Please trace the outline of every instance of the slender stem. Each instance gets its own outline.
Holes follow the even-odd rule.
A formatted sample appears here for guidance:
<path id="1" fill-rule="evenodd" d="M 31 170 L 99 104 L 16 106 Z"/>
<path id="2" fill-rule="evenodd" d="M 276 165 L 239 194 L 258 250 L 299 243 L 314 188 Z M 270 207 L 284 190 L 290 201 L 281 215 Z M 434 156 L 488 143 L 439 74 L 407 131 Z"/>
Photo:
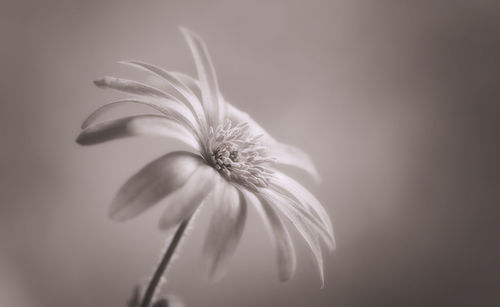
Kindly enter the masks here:
<path id="1" fill-rule="evenodd" d="M 170 244 L 156 270 L 150 282 L 149 283 L 140 307 L 148 307 L 150 304 L 157 287 L 161 278 L 164 273 L 166 268 L 172 257 L 186 229 L 191 217 L 189 217 L 180 224 Z"/>

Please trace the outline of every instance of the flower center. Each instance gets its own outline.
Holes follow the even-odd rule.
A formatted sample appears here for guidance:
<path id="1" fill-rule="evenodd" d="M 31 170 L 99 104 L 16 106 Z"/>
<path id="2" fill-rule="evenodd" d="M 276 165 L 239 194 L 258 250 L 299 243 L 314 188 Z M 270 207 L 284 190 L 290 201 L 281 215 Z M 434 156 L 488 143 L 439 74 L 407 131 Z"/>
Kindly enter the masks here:
<path id="1" fill-rule="evenodd" d="M 276 161 L 268 156 L 265 148 L 261 146 L 259 140 L 262 135 L 254 136 L 250 134 L 247 123 L 242 123 L 233 127 L 231 120 L 227 120 L 223 125 L 219 125 L 215 130 L 211 128 L 209 134 L 206 149 L 205 157 L 209 164 L 222 174 L 226 179 L 235 182 L 255 191 L 259 187 L 266 187 L 269 182 L 269 178 L 273 172 L 266 166 Z"/>

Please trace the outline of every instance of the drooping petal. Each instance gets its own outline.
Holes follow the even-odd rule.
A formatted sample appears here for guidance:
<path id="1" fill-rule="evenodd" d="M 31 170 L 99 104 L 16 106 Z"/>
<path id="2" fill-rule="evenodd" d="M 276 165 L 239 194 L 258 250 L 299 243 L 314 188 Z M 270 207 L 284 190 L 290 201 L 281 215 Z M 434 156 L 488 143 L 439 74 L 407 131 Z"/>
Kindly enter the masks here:
<path id="1" fill-rule="evenodd" d="M 276 209 L 280 211 L 295 227 L 307 243 L 314 257 L 319 272 L 322 285 L 323 287 L 324 281 L 323 260 L 321 248 L 318 238 L 319 238 L 319 234 L 318 230 L 304 215 L 298 214 L 291 210 L 290 202 L 279 194 L 267 189 L 262 189 L 260 193 L 261 198 L 265 200 Z"/>
<path id="2" fill-rule="evenodd" d="M 164 80 L 163 86 L 167 89 L 165 92 L 171 94 L 176 99 L 188 107 L 196 118 L 201 127 L 205 125 L 205 115 L 199 99 L 191 90 L 188 86 L 181 81 L 175 74 L 154 65 L 138 61 L 122 61 L 121 64 L 133 66 L 150 72 Z"/>
<path id="3" fill-rule="evenodd" d="M 181 125 L 188 130 L 201 142 L 201 137 L 200 132 L 192 118 L 189 117 L 190 113 L 186 109 L 179 105 L 173 104 L 166 100 L 148 100 L 126 99 L 121 99 L 104 105 L 99 108 L 89 115 L 82 124 L 82 129 L 86 128 L 104 114 L 122 106 L 126 104 L 138 104 L 147 106 L 163 114 L 167 119 L 172 120 Z"/>
<path id="4" fill-rule="evenodd" d="M 199 152 L 200 148 L 198 143 L 191 133 L 187 131 L 184 127 L 160 115 L 137 115 L 103 122 L 90 126 L 83 130 L 78 136 L 76 141 L 81 145 L 93 145 L 108 141 L 126 137 L 145 135 L 156 136 L 160 136 L 175 139 L 187 145 L 194 150 Z"/>
<path id="5" fill-rule="evenodd" d="M 257 193 L 258 200 L 252 202 L 264 221 L 273 242 L 276 247 L 277 252 L 278 272 L 280 281 L 287 281 L 294 275 L 296 267 L 296 258 L 295 249 L 290 235 L 282 220 L 273 207 L 267 200 L 262 198 Z M 252 195 L 247 192 L 244 194 L 247 200 L 252 201 Z"/>
<path id="6" fill-rule="evenodd" d="M 199 166 L 186 183 L 174 193 L 173 193 L 165 200 L 166 204 L 166 208 L 159 221 L 159 228 L 163 230 L 169 229 L 187 218 L 193 214 L 208 194 L 211 192 L 220 176 L 213 168 L 204 164 Z"/>
<path id="7" fill-rule="evenodd" d="M 109 215 L 113 220 L 124 221 L 134 217 L 155 204 L 182 186 L 199 167 L 205 162 L 198 156 L 188 152 L 178 151 L 163 156 L 148 164 L 132 177 L 121 187 L 113 201 L 109 210 Z"/>
<path id="8" fill-rule="evenodd" d="M 181 30 L 189 46 L 195 62 L 201 89 L 203 106 L 207 116 L 208 123 L 213 127 L 217 127 L 223 118 L 223 105 L 219 98 L 219 89 L 214 67 L 204 41 L 196 34 L 185 28 L 181 27 Z"/>
<path id="9" fill-rule="evenodd" d="M 296 226 L 306 223 L 315 230 L 317 234 L 321 237 L 329 249 L 333 250 L 335 246 L 334 238 L 330 233 L 326 226 L 324 226 L 320 219 L 315 216 L 292 197 L 288 197 L 287 192 L 283 193 L 281 188 L 277 188 L 274 184 L 267 188 L 258 190 L 262 194 L 271 194 L 270 198 L 274 200 L 273 204 L 278 204 L 277 209 L 281 212 Z"/>
<path id="10" fill-rule="evenodd" d="M 241 237 L 245 223 L 247 210 L 246 200 L 241 193 L 233 186 L 223 180 L 219 191 L 214 191 L 214 199 L 216 207 L 211 219 L 210 224 L 204 246 L 205 264 L 208 270 L 209 277 L 215 280 L 220 278 L 225 272 L 230 259 L 234 252 Z"/>
<path id="11" fill-rule="evenodd" d="M 324 288 L 324 268 L 323 255 L 320 243 L 319 236 L 312 227 L 305 223 L 304 224 L 304 228 L 301 234 L 310 248 L 312 254 L 316 263 L 316 267 L 317 267 L 320 279 L 321 284 L 321 288 Z"/>
<path id="12" fill-rule="evenodd" d="M 271 184 L 282 193 L 293 199 L 299 203 L 303 204 L 309 211 L 313 213 L 321 220 L 322 224 L 326 227 L 334 243 L 334 238 L 333 229 L 330 218 L 324 208 L 316 197 L 303 186 L 292 178 L 281 172 L 275 171 L 271 179 Z"/>

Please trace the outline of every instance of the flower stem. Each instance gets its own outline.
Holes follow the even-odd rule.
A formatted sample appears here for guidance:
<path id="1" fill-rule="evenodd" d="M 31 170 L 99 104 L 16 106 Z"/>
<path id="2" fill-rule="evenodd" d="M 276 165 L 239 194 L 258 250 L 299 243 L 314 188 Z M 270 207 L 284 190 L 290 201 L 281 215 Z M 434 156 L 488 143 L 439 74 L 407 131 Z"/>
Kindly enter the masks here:
<path id="1" fill-rule="evenodd" d="M 189 217 L 180 224 L 174 235 L 170 244 L 156 270 L 150 282 L 149 283 L 140 307 L 148 307 L 150 304 L 160 280 L 166 269 L 186 229 L 191 217 Z"/>

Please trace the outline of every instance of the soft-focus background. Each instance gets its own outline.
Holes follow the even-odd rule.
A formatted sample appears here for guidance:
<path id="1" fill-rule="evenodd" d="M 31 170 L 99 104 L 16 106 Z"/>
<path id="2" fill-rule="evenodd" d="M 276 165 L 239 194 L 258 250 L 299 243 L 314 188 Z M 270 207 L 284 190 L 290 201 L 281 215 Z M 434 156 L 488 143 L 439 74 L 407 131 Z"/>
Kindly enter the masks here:
<path id="1" fill-rule="evenodd" d="M 164 292 L 180 296 L 187 306 L 211 307 L 236 306 L 500 306 L 499 234 L 500 168 L 500 4 L 496 1 L 56 1 L 0 1 L 0 307 L 124 306 L 134 284 L 145 279 L 152 270 L 167 236 L 155 229 L 161 206 L 125 224 L 108 221 L 107 206 L 121 184 L 140 167 L 172 146 L 157 138 L 124 140 L 91 147 L 79 147 L 74 141 L 83 119 L 95 108 L 121 95 L 95 88 L 90 81 L 105 74 L 140 79 L 147 76 L 115 63 L 120 60 L 136 59 L 157 64 L 169 69 L 195 74 L 194 64 L 177 25 L 183 25 L 197 32 L 206 40 L 217 70 L 222 91 L 228 99 L 251 114 L 277 138 L 306 149 L 317 164 L 324 181 L 318 186 L 300 172 L 293 172 L 322 202 L 333 219 L 338 245 L 336 252 L 326 256 L 326 286 L 323 290 L 305 244 L 294 234 L 299 256 L 297 274 L 289 284 L 278 283 L 274 252 L 260 220 L 253 210 L 227 276 L 218 283 L 208 283 L 200 273 L 199 256 L 209 216 L 205 211 L 199 216 L 170 272 Z"/>

